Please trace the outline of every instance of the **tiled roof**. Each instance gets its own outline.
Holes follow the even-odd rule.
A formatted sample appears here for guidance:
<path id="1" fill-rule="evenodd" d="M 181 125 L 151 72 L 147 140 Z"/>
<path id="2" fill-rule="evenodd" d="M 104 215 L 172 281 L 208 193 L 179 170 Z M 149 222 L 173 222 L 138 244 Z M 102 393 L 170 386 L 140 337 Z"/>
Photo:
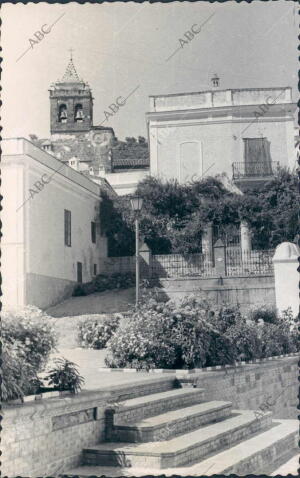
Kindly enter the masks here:
<path id="1" fill-rule="evenodd" d="M 113 156 L 113 167 L 116 168 L 120 168 L 124 169 L 129 168 L 134 168 L 149 167 L 150 163 L 149 158 L 144 158 L 140 159 L 136 158 L 130 158 L 122 159 L 116 158 L 116 160 Z"/>

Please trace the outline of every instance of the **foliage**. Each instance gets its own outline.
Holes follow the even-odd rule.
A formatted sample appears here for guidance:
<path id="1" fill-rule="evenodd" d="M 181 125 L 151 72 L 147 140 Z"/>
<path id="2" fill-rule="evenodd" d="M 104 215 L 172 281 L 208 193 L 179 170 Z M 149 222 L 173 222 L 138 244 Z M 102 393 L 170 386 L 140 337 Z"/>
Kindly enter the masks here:
<path id="1" fill-rule="evenodd" d="M 45 380 L 48 380 L 50 385 L 53 385 L 59 389 L 59 391 L 69 391 L 74 394 L 78 393 L 81 389 L 84 383 L 84 379 L 79 373 L 76 364 L 64 358 L 58 358 L 54 360 L 55 366 L 47 372 L 48 374 L 45 378 Z"/>
<path id="2" fill-rule="evenodd" d="M 114 273 L 110 275 L 102 274 L 97 275 L 91 282 L 83 284 L 77 284 L 74 289 L 73 296 L 83 296 L 91 294 L 97 292 L 102 292 L 106 290 L 121 289 L 125 289 L 131 287 L 135 284 L 135 274 L 128 272 L 123 273 Z"/>
<path id="3" fill-rule="evenodd" d="M 126 202 L 126 198 L 110 198 L 106 191 L 102 190 L 101 192 L 100 223 L 101 230 L 106 235 L 108 243 L 108 255 L 114 257 L 130 255 L 133 255 L 135 251 L 135 239 L 133 225 L 133 220 L 128 222 L 127 222 L 126 217 L 131 213 L 129 201 Z"/>
<path id="4" fill-rule="evenodd" d="M 196 297 L 192 296 L 185 298 L 176 304 L 170 301 L 164 303 L 158 302 L 151 296 L 145 296 L 139 308 L 134 311 L 127 323 L 119 327 L 107 344 L 108 354 L 106 361 L 107 365 L 113 367 L 131 367 L 143 369 L 157 368 L 189 368 L 205 366 L 230 364 L 238 360 L 248 360 L 265 357 L 272 355 L 293 352 L 296 348 L 295 331 L 292 331 L 285 317 L 278 318 L 276 324 L 265 322 L 261 319 L 258 323 L 242 315 L 238 307 L 227 306 L 215 307 L 200 296 Z"/>
<path id="5" fill-rule="evenodd" d="M 32 306 L 27 306 L 22 310 L 14 312 L 3 311 L 2 316 L 2 382 L 1 389 L 3 401 L 20 398 L 26 395 L 34 393 L 38 390 L 40 383 L 37 375 L 44 367 L 49 357 L 50 353 L 55 347 L 56 341 L 56 337 L 49 322 L 49 318 L 46 314 L 36 307 Z"/>
<path id="6" fill-rule="evenodd" d="M 3 312 L 2 317 L 2 339 L 7 343 L 12 345 L 18 342 L 19 346 L 17 350 L 22 351 L 22 356 L 27 363 L 33 366 L 34 370 L 37 372 L 41 371 L 49 358 L 50 353 L 55 347 L 57 340 L 56 336 L 50 322 L 50 317 L 36 307 L 32 306 L 26 306 L 23 310 L 15 312 Z"/>
<path id="7" fill-rule="evenodd" d="M 78 339 L 80 346 L 86 348 L 101 349 L 105 347 L 109 339 L 111 338 L 118 328 L 121 316 L 119 315 L 115 315 L 108 318 L 95 320 L 96 319 L 89 319 L 82 322 L 78 325 L 79 330 L 78 335 Z"/>
<path id="8" fill-rule="evenodd" d="M 163 368 L 191 368 L 204 365 L 208 359 L 211 337 L 221 337 L 220 332 L 209 323 L 209 305 L 204 299 L 191 296 L 176 304 L 171 301 L 164 303 L 159 303 L 152 297 L 145 299 L 139 309 L 135 310 L 126 325 L 119 328 L 108 344 L 109 355 L 106 361 L 109 366 L 116 367 L 136 367 L 149 369 L 154 367 Z"/>
<path id="9" fill-rule="evenodd" d="M 273 324 L 277 323 L 278 319 L 277 318 L 277 312 L 275 307 L 271 307 L 264 305 L 260 305 L 250 310 L 249 315 L 249 319 L 252 320 L 257 323 L 260 321 L 263 321 L 267 323 Z"/>
<path id="10" fill-rule="evenodd" d="M 248 220 L 252 231 L 253 249 L 271 249 L 277 246 L 281 241 L 293 241 L 299 229 L 297 175 L 282 168 L 273 179 L 257 190 L 250 190 L 242 194 L 237 194 L 227 190 L 218 179 L 210 177 L 184 184 L 180 184 L 175 180 L 165 181 L 149 176 L 138 184 L 137 191 L 144 201 L 141 214 L 140 227 L 142 236 L 154 254 L 183 253 L 201 252 L 201 236 L 203 229 L 208 222 L 212 222 L 216 228 L 227 230 L 239 227 L 241 220 Z M 131 255 L 134 251 L 134 217 L 130 208 L 129 201 L 124 197 L 102 203 L 102 209 L 109 246 L 109 255 Z"/>
<path id="11" fill-rule="evenodd" d="M 38 381 L 35 368 L 31 363 L 27 361 L 26 354 L 23 344 L 19 341 L 15 341 L 14 343 L 2 339 L 1 356 L 1 397 L 4 402 L 15 399 L 20 398 L 22 399 L 25 395 L 35 392 L 39 385 L 39 381 Z"/>
<path id="12" fill-rule="evenodd" d="M 261 357 L 261 341 L 258 334 L 257 328 L 253 324 L 247 323 L 244 319 L 240 322 L 235 324 L 228 328 L 224 335 L 233 345 L 235 349 L 237 357 L 242 360 L 251 360 Z"/>

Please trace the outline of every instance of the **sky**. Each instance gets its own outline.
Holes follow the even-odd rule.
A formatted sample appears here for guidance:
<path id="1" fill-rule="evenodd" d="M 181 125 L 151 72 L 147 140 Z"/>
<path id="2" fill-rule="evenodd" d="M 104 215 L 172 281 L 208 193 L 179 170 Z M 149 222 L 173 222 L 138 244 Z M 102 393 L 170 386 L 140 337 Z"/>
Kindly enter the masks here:
<path id="1" fill-rule="evenodd" d="M 239 3 L 229 1 L 224 3 L 195 2 L 153 3 L 131 3 L 77 4 L 73 2 L 66 4 L 2 4 L 2 29 L 3 67 L 2 80 L 3 93 L 2 122 L 3 128 L 2 137 L 27 137 L 32 134 L 45 138 L 50 136 L 49 96 L 48 90 L 51 84 L 63 76 L 70 57 L 70 48 L 73 49 L 73 60 L 79 76 L 91 86 L 94 99 L 94 126 L 102 123 L 109 106 L 120 96 L 128 98 L 125 104 L 103 125 L 113 127 L 119 140 L 129 136 L 146 136 L 145 114 L 149 109 L 149 95 L 155 95 L 206 90 L 211 88 L 211 78 L 215 72 L 220 78 L 220 89 L 289 86 L 293 87 L 293 100 L 297 101 L 298 43 L 297 36 L 298 30 L 297 2 L 280 0 L 276 2 L 253 1 L 249 4 L 245 2 Z M 35 33 L 43 28 L 47 32 L 38 42 Z M 192 34 L 185 35 L 194 24 L 193 31 L 199 31 L 192 39 Z"/>

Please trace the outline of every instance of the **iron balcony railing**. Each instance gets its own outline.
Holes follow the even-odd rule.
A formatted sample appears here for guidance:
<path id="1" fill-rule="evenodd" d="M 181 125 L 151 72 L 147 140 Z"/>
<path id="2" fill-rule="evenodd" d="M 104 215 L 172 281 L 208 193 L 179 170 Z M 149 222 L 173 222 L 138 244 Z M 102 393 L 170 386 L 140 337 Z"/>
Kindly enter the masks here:
<path id="1" fill-rule="evenodd" d="M 235 162 L 232 164 L 233 172 L 233 179 L 261 178 L 269 176 L 273 176 L 279 167 L 279 162 L 275 161 L 267 161 L 265 162 Z"/>

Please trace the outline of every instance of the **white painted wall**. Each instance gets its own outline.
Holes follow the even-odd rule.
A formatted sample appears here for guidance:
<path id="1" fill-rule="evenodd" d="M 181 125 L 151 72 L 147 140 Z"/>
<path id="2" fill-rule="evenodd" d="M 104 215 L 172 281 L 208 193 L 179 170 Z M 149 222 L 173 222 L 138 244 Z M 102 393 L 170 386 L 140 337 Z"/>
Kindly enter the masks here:
<path id="1" fill-rule="evenodd" d="M 93 276 L 93 265 L 97 264 L 98 273 L 100 269 L 100 258 L 107 255 L 106 237 L 102 237 L 99 224 L 97 228 L 96 245 L 91 242 L 91 222 L 99 221 L 100 187 L 68 166 L 23 139 L 3 141 L 3 160 L 2 158 L 4 207 L 3 216 L 3 300 L 6 307 L 15 307 L 24 305 L 29 303 L 41 307 L 46 307 L 57 302 L 70 292 L 77 279 L 77 262 L 82 262 L 83 274 L 83 282 L 89 281 Z M 64 245 L 64 209 L 71 210 L 72 238 L 71 247 Z M 33 183 L 41 180 L 42 175 L 47 181 L 51 176 L 51 181 L 37 194 L 30 198 L 29 188 L 37 190 Z M 27 198 L 25 205 L 17 210 Z"/>
<path id="2" fill-rule="evenodd" d="M 279 311 L 283 311 L 290 307 L 291 307 L 294 317 L 298 316 L 299 310 L 299 274 L 297 270 L 299 264 L 298 259 L 300 255 L 300 251 L 296 244 L 285 242 L 277 246 L 273 259 L 274 266 L 275 284 L 276 306 Z"/>
<path id="3" fill-rule="evenodd" d="M 199 177 L 207 175 L 215 175 L 224 172 L 232 178 L 232 162 L 244 162 L 244 143 L 243 138 L 255 138 L 266 137 L 270 144 L 271 160 L 277 162 L 282 166 L 288 166 L 293 169 L 295 165 L 296 155 L 294 144 L 294 122 L 293 113 L 296 107 L 291 103 L 290 88 L 279 89 L 239 91 L 230 90 L 193 94 L 171 95 L 151 98 L 150 111 L 147 115 L 149 122 L 149 134 L 151 174 L 166 179 L 175 178 L 182 182 L 186 180 L 180 176 L 180 145 L 186 142 L 197 141 L 202 146 L 197 165 L 191 157 L 189 176 Z M 257 119 L 254 112 L 260 112 L 259 107 L 265 104 L 267 98 L 276 98 L 282 92 L 280 104 L 270 105 L 265 113 Z"/>
<path id="4" fill-rule="evenodd" d="M 107 173 L 103 174 L 103 176 L 113 188 L 118 195 L 120 196 L 128 194 L 132 194 L 136 191 L 137 184 L 149 175 L 149 170 L 135 170 L 133 171 L 125 171 L 121 172 Z M 93 175 L 93 180 L 97 183 L 97 177 Z M 99 179 L 99 183 L 102 181 Z"/>

